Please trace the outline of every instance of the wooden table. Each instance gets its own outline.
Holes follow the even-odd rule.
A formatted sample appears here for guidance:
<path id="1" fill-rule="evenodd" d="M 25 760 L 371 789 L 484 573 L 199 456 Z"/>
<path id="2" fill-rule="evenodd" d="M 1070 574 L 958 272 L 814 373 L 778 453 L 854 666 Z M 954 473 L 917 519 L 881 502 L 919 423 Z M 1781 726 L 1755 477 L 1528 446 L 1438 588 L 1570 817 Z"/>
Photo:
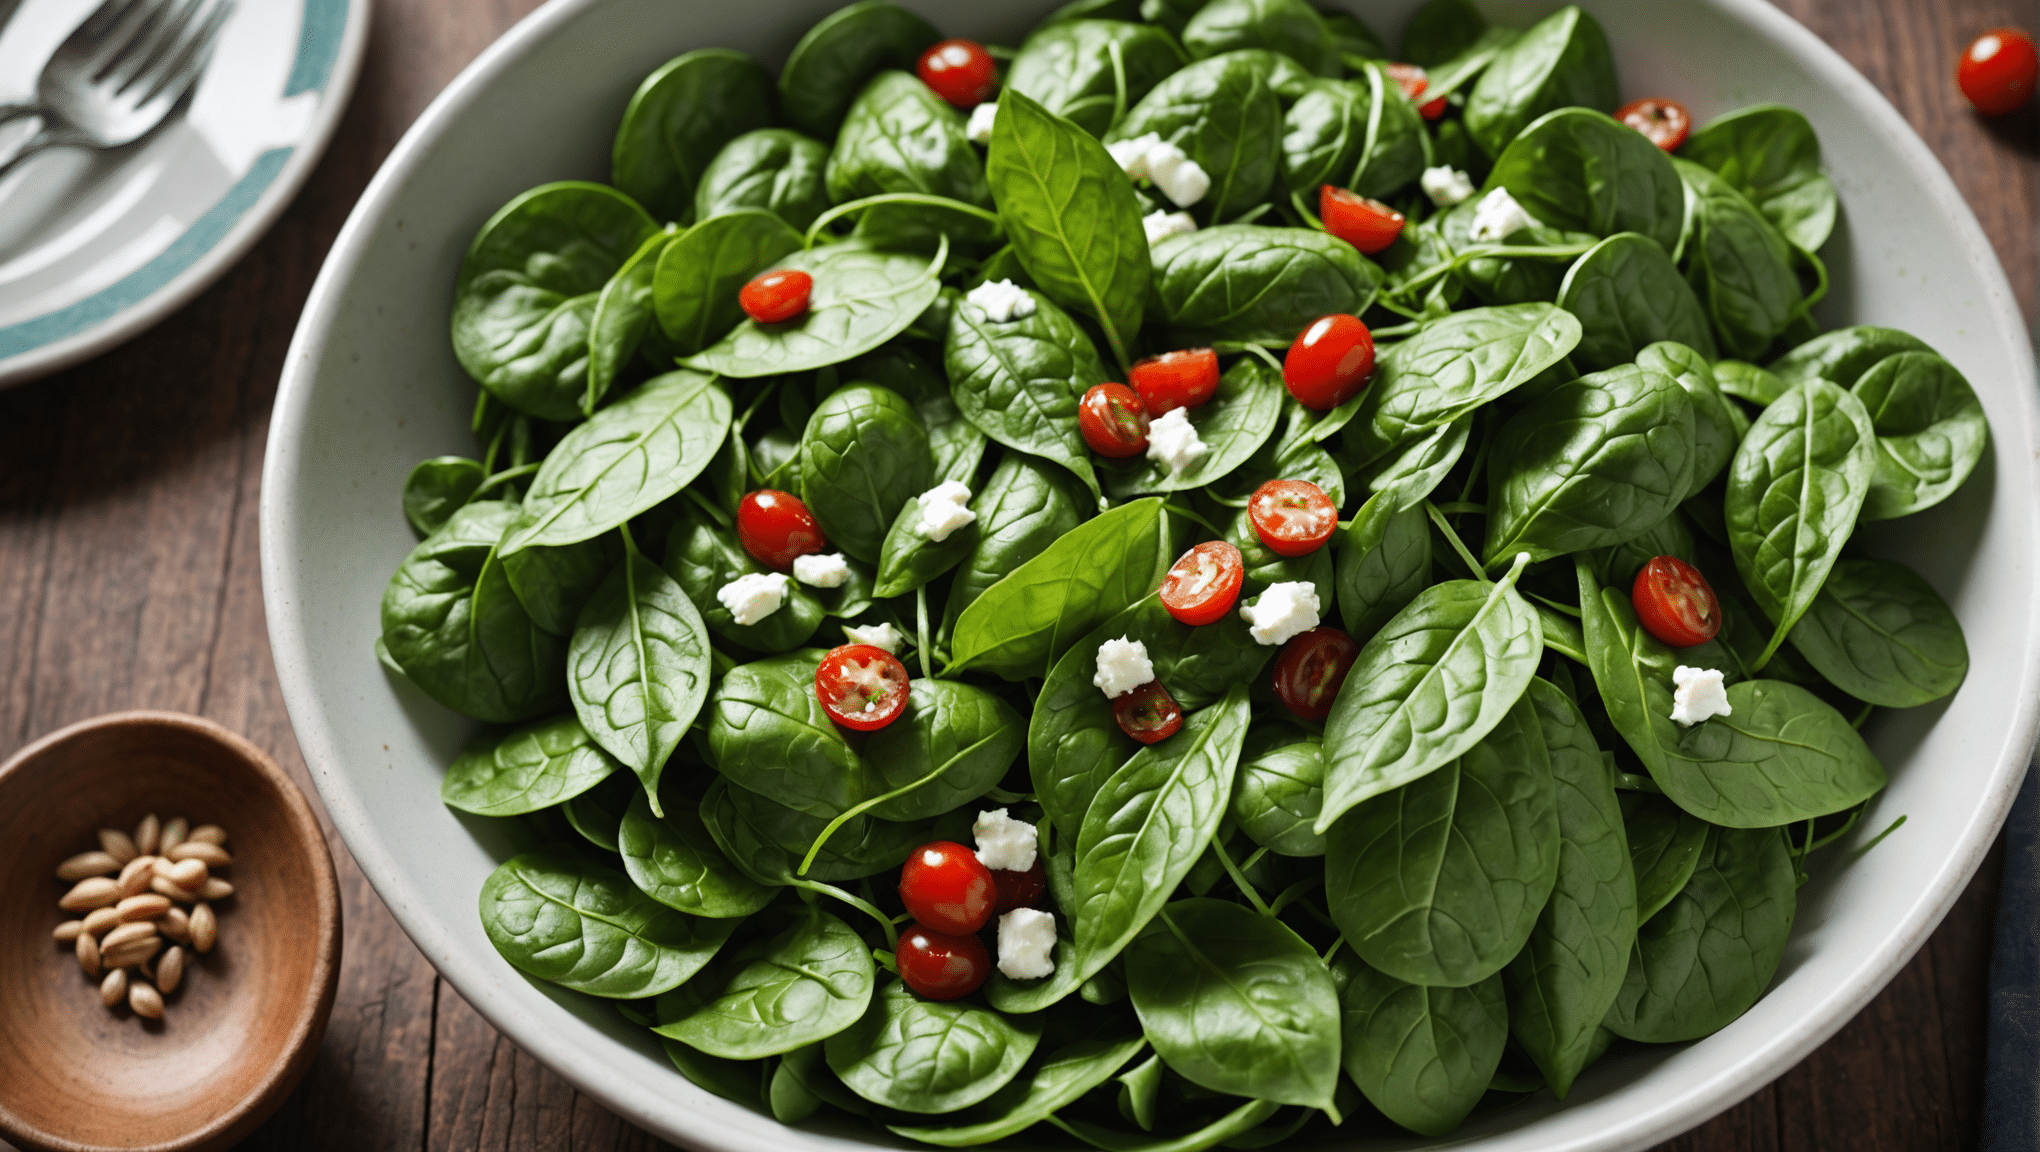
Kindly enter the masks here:
<path id="1" fill-rule="evenodd" d="M 274 753 L 311 791 L 275 681 L 264 624 L 258 572 L 257 505 L 266 426 L 287 343 L 320 262 L 359 193 L 404 130 L 447 80 L 538 0 L 378 0 L 362 81 L 330 151 L 291 210 L 241 264 L 189 307 L 125 347 L 64 374 L 0 395 L 0 653 L 0 720 L 15 747 L 58 726 L 106 711 L 147 706 L 200 713 L 238 729 Z M 315 1066 L 290 1101 L 243 1148 L 315 1152 L 648 1148 L 662 1145 L 579 1094 L 501 1037 L 446 984 L 405 937 L 329 830 L 346 897 L 346 953 L 337 1006 Z M 1978 1141 L 1988 952 L 2000 864 L 1995 853 L 1930 942 L 1874 1002 L 1816 1054 L 1750 1099 L 1668 1147 L 1699 1150 L 1962 1148 Z M 2040 117 L 2033 108 L 1994 124 L 1973 117 L 1949 80 L 1959 48 L 1984 28 L 2007 23 L 2040 30 L 2040 0 L 1787 0 L 1784 6 L 1840 50 L 1893 101 L 1955 176 L 2003 259 L 2030 326 L 2040 317 Z"/>

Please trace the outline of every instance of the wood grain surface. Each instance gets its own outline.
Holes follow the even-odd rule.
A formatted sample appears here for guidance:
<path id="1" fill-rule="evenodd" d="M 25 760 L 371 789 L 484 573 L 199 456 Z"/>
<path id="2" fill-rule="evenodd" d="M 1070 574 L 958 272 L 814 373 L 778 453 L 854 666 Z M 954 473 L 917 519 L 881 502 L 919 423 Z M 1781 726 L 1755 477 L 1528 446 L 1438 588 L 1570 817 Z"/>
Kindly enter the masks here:
<path id="1" fill-rule="evenodd" d="M 0 394 L 0 728 L 8 751 L 78 718 L 125 708 L 170 708 L 213 717 L 268 749 L 311 791 L 277 688 L 261 611 L 256 511 L 266 426 L 287 343 L 322 258 L 355 200 L 402 132 L 449 79 L 538 0 L 375 0 L 374 23 L 360 84 L 331 149 L 292 208 L 240 264 L 194 303 L 123 348 L 57 376 Z M 573 1090 L 499 1035 L 448 986 L 396 926 L 334 835 L 348 928 L 338 1002 L 313 1069 L 287 1105 L 242 1148 L 296 1152 L 453 1152 L 538 1149 L 629 1150 L 664 1146 Z M 1975 1146 L 1980 1126 L 1986 975 L 2000 858 L 1994 853 L 1958 905 L 1898 978 L 1826 1046 L 1747 1101 L 1665 1147 L 1683 1150 L 1951 1149 Z M 1950 80 L 1957 52 L 1977 32 L 2004 23 L 2040 30 L 2040 0 L 1787 0 L 1782 6 L 1835 47 L 1887 95 L 1954 175 L 2002 258 L 2029 325 L 2040 319 L 2040 114 L 2034 108 L 1988 124 L 1969 113 Z"/>

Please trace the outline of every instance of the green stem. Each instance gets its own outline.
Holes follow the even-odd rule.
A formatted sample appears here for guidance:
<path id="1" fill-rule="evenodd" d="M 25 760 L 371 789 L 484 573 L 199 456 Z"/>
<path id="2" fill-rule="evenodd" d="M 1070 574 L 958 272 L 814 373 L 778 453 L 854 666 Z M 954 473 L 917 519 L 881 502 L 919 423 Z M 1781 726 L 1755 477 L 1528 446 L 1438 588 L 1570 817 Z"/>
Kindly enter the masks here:
<path id="1" fill-rule="evenodd" d="M 711 500 L 690 486 L 682 489 L 683 494 L 702 509 L 726 531 L 732 528 L 733 522 L 728 513 Z"/>
<path id="2" fill-rule="evenodd" d="M 1114 76 L 1114 102 L 1110 126 L 1116 126 L 1124 117 L 1127 110 L 1128 84 L 1120 41 L 1116 38 L 1108 41 L 1108 54 Z"/>
<path id="3" fill-rule="evenodd" d="M 929 632 L 929 618 L 924 584 L 916 587 L 917 644 L 918 656 L 923 678 L 932 678 Z"/>
<path id="4" fill-rule="evenodd" d="M 1293 208 L 1308 224 L 1311 228 L 1322 232 L 1326 230 L 1322 222 L 1309 208 L 1301 193 L 1292 191 L 1290 197 Z"/>
<path id="5" fill-rule="evenodd" d="M 1273 371 L 1279 376 L 1283 373 L 1283 366 L 1267 348 L 1257 343 L 1247 343 L 1243 349 L 1246 353 L 1257 356 Z"/>
<path id="6" fill-rule="evenodd" d="M 902 204 L 944 208 L 987 221 L 1003 232 L 1003 223 L 997 214 L 965 202 L 931 194 L 905 192 L 882 194 L 858 199 L 838 205 L 824 213 L 813 222 L 805 237 L 805 246 L 813 248 L 828 226 L 844 216 L 874 207 L 892 204 Z"/>
<path id="7" fill-rule="evenodd" d="M 1177 504 L 1164 502 L 1164 509 L 1170 513 L 1181 516 L 1205 528 L 1218 538 L 1224 538 L 1225 532 L 1194 511 Z"/>
<path id="8" fill-rule="evenodd" d="M 1553 259 L 1571 259 L 1583 254 L 1593 245 L 1477 245 L 1455 254 L 1451 258 L 1416 275 L 1395 290 L 1396 295 L 1404 297 L 1474 260 L 1491 258 L 1500 259 L 1534 258 Z"/>
<path id="9" fill-rule="evenodd" d="M 1241 892 L 1261 915 L 1272 918 L 1276 913 L 1262 899 L 1255 888 L 1246 878 L 1230 857 L 1220 838 L 1214 837 L 1210 843 L 1211 850 L 1215 853 L 1225 871 Z"/>
<path id="10" fill-rule="evenodd" d="M 1663 795 L 1663 790 L 1655 781 L 1648 776 L 1618 771 L 1615 775 L 1615 787 L 1620 790 L 1644 792 Z"/>
<path id="11" fill-rule="evenodd" d="M 1346 942 L 1344 935 L 1340 933 L 1326 951 L 1321 955 L 1321 961 L 1328 965 L 1341 948 Z"/>
<path id="12" fill-rule="evenodd" d="M 1486 575 L 1484 570 L 1468 549 L 1436 505 L 1426 499 L 1424 503 L 1427 515 L 1435 526 L 1443 533 L 1456 553 L 1478 580 L 1484 584 L 1492 583 Z M 1523 566 L 1523 561 L 1518 560 L 1517 571 Z"/>
<path id="13" fill-rule="evenodd" d="M 1323 882 L 1322 876 L 1307 876 L 1291 885 L 1278 895 L 1270 906 L 1272 914 L 1279 915 L 1286 907 Z"/>
<path id="14" fill-rule="evenodd" d="M 1902 815 L 1876 837 L 1859 849 L 1851 859 L 1859 859 L 1877 846 L 1906 822 L 1908 816 Z"/>
<path id="15" fill-rule="evenodd" d="M 480 498 L 486 492 L 497 486 L 536 472 L 542 465 L 538 463 L 530 463 L 489 476 L 482 484 L 478 486 L 465 503 L 471 503 Z"/>
<path id="16" fill-rule="evenodd" d="M 1551 609 L 1562 614 L 1577 619 L 1583 619 L 1583 611 L 1578 607 L 1545 597 L 1533 592 L 1526 592 L 1525 595 Z"/>
<path id="17" fill-rule="evenodd" d="M 1482 416 L 1482 435 L 1457 504 L 1464 504 L 1470 501 L 1475 485 L 1481 477 L 1485 462 L 1493 437 L 1489 433 L 1489 410 L 1484 409 Z M 1479 511 L 1485 515 L 1485 506 L 1480 506 Z"/>
<path id="18" fill-rule="evenodd" d="M 1874 705 L 1866 703 L 1850 721 L 1852 728 L 1860 729 L 1873 713 L 1875 709 Z"/>
<path id="19" fill-rule="evenodd" d="M 1439 511 L 1445 515 L 1464 514 L 1473 514 L 1484 515 L 1488 512 L 1486 504 L 1477 502 L 1470 502 L 1461 500 L 1437 505 Z"/>
<path id="20" fill-rule="evenodd" d="M 995 787 L 983 795 L 995 802 L 1008 805 L 1034 802 L 1037 798 L 1034 793 L 1021 793 Z"/>
<path id="21" fill-rule="evenodd" d="M 804 877 L 827 842 L 844 824 L 873 808 L 894 799 L 910 794 L 942 775 L 942 768 L 938 768 L 909 783 L 856 805 L 835 817 L 816 837 L 795 874 Z"/>
<path id="22" fill-rule="evenodd" d="M 1421 324 L 1426 314 L 1420 309 L 1411 309 L 1392 299 L 1387 294 L 1377 295 L 1372 304 L 1404 317 L 1412 324 Z M 1387 339 L 1387 333 L 1396 329 L 1382 329 L 1371 334 Z"/>
<path id="23" fill-rule="evenodd" d="M 779 384 L 779 378 L 775 377 L 769 380 L 759 393 L 737 418 L 733 426 L 735 430 L 741 431 L 762 404 L 774 394 Z"/>
<path id="24" fill-rule="evenodd" d="M 867 914 L 880 925 L 888 944 L 888 950 L 898 953 L 898 932 L 890 919 L 871 903 L 855 895 L 829 884 L 797 878 L 790 882 L 795 887 L 839 900 Z"/>
<path id="25" fill-rule="evenodd" d="M 1371 329 L 1370 335 L 1377 341 L 1401 339 L 1417 334 L 1425 326 L 1421 320 L 1411 319 L 1408 323 Z M 1407 317 L 1410 313 L 1400 309 L 1389 309 Z"/>

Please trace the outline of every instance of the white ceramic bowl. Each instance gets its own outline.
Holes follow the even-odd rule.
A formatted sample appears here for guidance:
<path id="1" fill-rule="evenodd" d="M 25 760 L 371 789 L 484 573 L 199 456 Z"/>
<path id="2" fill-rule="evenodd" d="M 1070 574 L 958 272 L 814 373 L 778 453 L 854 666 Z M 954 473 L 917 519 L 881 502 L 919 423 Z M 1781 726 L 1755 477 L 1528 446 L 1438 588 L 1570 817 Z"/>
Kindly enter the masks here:
<path id="1" fill-rule="evenodd" d="M 876 1139 L 861 1129 L 794 1130 L 695 1088 L 671 1069 L 655 1044 L 597 1000 L 527 980 L 495 954 L 477 921 L 477 890 L 508 847 L 492 822 L 461 818 L 438 802 L 439 780 L 470 724 L 387 678 L 372 655 L 380 591 L 412 541 L 399 510 L 399 485 L 418 459 L 474 449 L 466 427 L 475 389 L 454 361 L 446 333 L 454 275 L 475 229 L 512 194 L 547 180 L 606 177 L 610 135 L 638 78 L 683 49 L 736 46 L 775 66 L 801 33 L 839 0 L 554 0 L 487 51 L 422 115 L 374 180 L 339 237 L 303 313 L 274 413 L 261 505 L 264 586 L 277 667 L 300 744 L 336 824 L 373 884 L 426 955 L 487 1018 L 553 1070 L 634 1122 L 694 1149 L 848 1149 Z M 1866 533 L 1874 549 L 1920 568 L 1951 603 L 1967 629 L 1973 674 L 1951 701 L 1874 720 L 1870 737 L 1893 779 L 1863 828 L 1910 819 L 1879 848 L 1844 868 L 1850 846 L 1825 853 L 1800 897 L 1797 928 L 1772 991 L 1744 1017 L 1706 1041 L 1611 1059 L 1590 1071 L 1563 1105 L 1543 1094 L 1452 1136 L 1485 1149 L 1634 1149 L 1669 1137 L 1728 1107 L 1795 1064 L 1864 1005 L 1919 947 L 1969 880 L 2000 824 L 2034 743 L 2036 716 L 2036 460 L 2040 445 L 2032 350 L 1996 257 L 1954 186 L 1912 130 L 1864 79 L 1804 29 L 1757 0 L 1698 3 L 1588 3 L 1612 36 L 1627 98 L 1653 93 L 1683 100 L 1701 121 L 1756 100 L 1781 100 L 1802 109 L 1818 128 L 1844 211 L 1825 253 L 1836 280 L 1821 319 L 1899 325 L 1933 344 L 1969 376 L 1991 417 L 1993 449 L 1963 490 L 1937 510 Z M 1013 44 L 1051 0 L 910 1 L 951 33 Z M 1412 3 L 1355 5 L 1377 30 L 1395 37 Z M 1522 24 L 1542 9 L 1513 4 L 1496 16 Z"/>

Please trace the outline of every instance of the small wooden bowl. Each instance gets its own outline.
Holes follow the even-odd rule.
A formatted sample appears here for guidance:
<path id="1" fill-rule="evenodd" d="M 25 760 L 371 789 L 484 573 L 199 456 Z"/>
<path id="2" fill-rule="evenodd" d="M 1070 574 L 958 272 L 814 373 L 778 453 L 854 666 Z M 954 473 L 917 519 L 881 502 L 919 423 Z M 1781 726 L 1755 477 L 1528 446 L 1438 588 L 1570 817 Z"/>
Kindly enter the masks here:
<path id="1" fill-rule="evenodd" d="M 51 733 L 0 765 L 0 1091 L 0 1135 L 26 1149 L 53 1152 L 224 1149 L 243 1139 L 278 1107 L 308 1069 L 334 1004 L 339 968 L 341 911 L 333 867 L 317 818 L 297 786 L 267 755 L 246 740 L 208 720 L 172 713 L 136 711 L 107 715 Z M 54 943 L 51 931 L 70 915 L 56 906 L 67 886 L 53 877 L 59 861 L 94 847 L 101 827 L 130 831 L 149 812 L 224 826 L 235 863 L 223 872 L 237 892 L 219 905 L 219 942 L 208 956 L 194 956 L 161 1021 L 144 1020 L 123 1007 L 108 1011 L 69 946 Z"/>

